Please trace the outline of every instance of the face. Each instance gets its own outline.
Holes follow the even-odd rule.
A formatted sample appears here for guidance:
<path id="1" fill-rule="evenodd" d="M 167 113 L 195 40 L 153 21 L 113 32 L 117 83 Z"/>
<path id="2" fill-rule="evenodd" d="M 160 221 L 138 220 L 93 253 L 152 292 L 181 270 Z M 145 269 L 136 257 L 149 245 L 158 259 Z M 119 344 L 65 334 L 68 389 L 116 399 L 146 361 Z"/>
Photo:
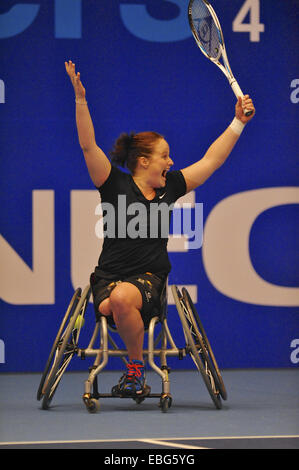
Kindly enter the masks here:
<path id="1" fill-rule="evenodd" d="M 173 162 L 169 155 L 169 146 L 167 142 L 163 139 L 159 139 L 155 145 L 151 157 L 147 161 L 147 171 L 148 181 L 152 186 L 154 188 L 164 187 L 166 183 L 166 174 L 167 172 L 173 164 Z"/>

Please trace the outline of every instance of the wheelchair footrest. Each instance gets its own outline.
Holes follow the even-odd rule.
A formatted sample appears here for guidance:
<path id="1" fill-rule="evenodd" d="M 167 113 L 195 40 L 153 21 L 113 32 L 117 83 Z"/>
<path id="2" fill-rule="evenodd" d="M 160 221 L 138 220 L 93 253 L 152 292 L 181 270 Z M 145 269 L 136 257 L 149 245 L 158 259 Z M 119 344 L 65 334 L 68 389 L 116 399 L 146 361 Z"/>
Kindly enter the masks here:
<path id="1" fill-rule="evenodd" d="M 121 392 L 118 387 L 118 385 L 117 385 L 112 388 L 111 395 L 112 397 L 127 398 L 143 398 L 147 397 L 150 393 L 151 392 L 151 388 L 147 385 L 145 385 L 145 387 L 142 393 L 131 393 L 127 391 Z"/>
<path id="2" fill-rule="evenodd" d="M 159 393 L 148 393 L 147 395 L 143 394 L 137 395 L 124 395 L 108 393 L 100 393 L 96 394 L 92 394 L 91 397 L 96 399 L 105 398 L 131 398 L 135 399 L 142 398 L 158 398 L 160 399 L 163 394 Z"/>

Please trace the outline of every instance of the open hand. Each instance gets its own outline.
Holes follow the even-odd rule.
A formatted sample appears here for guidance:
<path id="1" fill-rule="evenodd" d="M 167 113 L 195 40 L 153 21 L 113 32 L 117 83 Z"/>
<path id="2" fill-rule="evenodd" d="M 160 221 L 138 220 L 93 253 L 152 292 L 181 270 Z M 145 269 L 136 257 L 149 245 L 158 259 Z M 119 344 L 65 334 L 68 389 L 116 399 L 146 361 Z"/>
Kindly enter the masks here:
<path id="1" fill-rule="evenodd" d="M 80 79 L 80 72 L 76 73 L 75 69 L 75 65 L 70 59 L 67 63 L 66 61 L 65 64 L 66 71 L 70 78 L 72 84 L 74 88 L 76 99 L 85 99 L 86 91 Z"/>

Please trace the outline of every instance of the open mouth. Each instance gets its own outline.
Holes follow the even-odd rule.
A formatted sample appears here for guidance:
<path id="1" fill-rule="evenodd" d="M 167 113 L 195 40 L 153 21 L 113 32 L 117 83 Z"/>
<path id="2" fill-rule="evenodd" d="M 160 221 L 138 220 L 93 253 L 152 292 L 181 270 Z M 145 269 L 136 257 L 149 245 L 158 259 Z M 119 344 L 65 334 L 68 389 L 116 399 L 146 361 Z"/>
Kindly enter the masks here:
<path id="1" fill-rule="evenodd" d="M 167 169 L 163 170 L 162 175 L 163 178 L 167 178 L 166 177 L 167 170 L 165 170 Z"/>

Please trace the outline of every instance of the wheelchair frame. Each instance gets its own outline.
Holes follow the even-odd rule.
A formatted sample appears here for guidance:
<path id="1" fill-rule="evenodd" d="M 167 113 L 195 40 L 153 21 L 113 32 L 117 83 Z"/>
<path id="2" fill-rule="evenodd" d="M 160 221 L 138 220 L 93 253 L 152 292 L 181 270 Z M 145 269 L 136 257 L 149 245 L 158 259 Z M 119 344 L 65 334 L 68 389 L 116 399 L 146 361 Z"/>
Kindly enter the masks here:
<path id="1" fill-rule="evenodd" d="M 159 405 L 162 412 L 166 412 L 172 405 L 172 400 L 169 377 L 170 369 L 167 364 L 167 357 L 177 357 L 181 359 L 190 355 L 202 377 L 214 404 L 217 410 L 222 407 L 221 398 L 227 400 L 227 393 L 214 355 L 196 310 L 187 289 L 183 288 L 181 293 L 177 286 L 172 285 L 172 292 L 181 322 L 186 343 L 184 347 L 178 348 L 172 336 L 167 323 L 167 294 L 165 285 L 161 296 L 161 314 L 152 318 L 147 331 L 148 336 L 147 349 L 142 350 L 144 357 L 150 366 L 162 379 L 162 393 L 149 393 L 132 397 L 138 405 L 146 398 L 159 398 Z M 119 357 L 126 363 L 127 349 L 120 349 L 108 330 L 117 331 L 108 325 L 107 318 L 103 316 L 97 321 L 87 348 L 79 348 L 78 343 L 82 326 L 81 322 L 76 323 L 79 315 L 84 318 L 91 293 L 89 284 L 83 292 L 79 287 L 75 292 L 68 307 L 56 337 L 43 373 L 37 394 L 37 399 L 42 401 L 42 409 L 48 409 L 62 376 L 71 360 L 76 355 L 82 359 L 89 357 L 95 357 L 94 363 L 89 369 L 89 375 L 84 384 L 83 400 L 87 409 L 91 413 L 97 412 L 100 406 L 99 398 L 122 398 L 121 396 L 110 393 L 99 393 L 98 382 L 98 375 L 103 371 L 111 357 Z M 155 339 L 155 329 L 157 324 L 161 324 L 161 330 Z M 100 345 L 98 349 L 93 346 L 100 335 Z M 160 361 L 160 368 L 154 361 L 157 356 Z M 109 343 L 113 347 L 109 349 Z"/>

